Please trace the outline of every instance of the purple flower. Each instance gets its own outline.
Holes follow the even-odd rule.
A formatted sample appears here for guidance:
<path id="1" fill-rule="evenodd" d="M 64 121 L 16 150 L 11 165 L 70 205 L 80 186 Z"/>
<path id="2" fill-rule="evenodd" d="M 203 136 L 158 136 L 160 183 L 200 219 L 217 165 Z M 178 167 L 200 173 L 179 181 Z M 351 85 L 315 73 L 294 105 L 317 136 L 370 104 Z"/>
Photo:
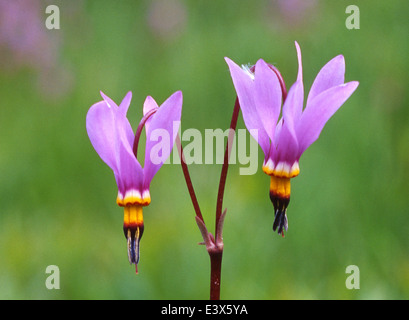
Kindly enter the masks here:
<path id="1" fill-rule="evenodd" d="M 117 204 L 124 207 L 124 231 L 128 244 L 128 260 L 136 266 L 139 260 L 139 242 L 144 230 L 142 208 L 150 204 L 151 200 L 149 188 L 154 176 L 169 156 L 175 141 L 181 118 L 182 100 L 182 92 L 178 91 L 172 95 L 159 107 L 153 98 L 149 96 L 145 100 L 143 108 L 144 117 L 148 117 L 145 124 L 146 136 L 145 158 L 143 169 L 134 152 L 135 135 L 126 116 L 131 100 L 132 95 L 129 91 L 119 106 L 108 97 L 101 92 L 103 100 L 90 107 L 86 119 L 86 126 L 89 137 L 94 148 L 104 162 L 113 170 L 118 188 Z"/>
<path id="2" fill-rule="evenodd" d="M 353 81 L 344 84 L 345 64 L 343 55 L 337 56 L 327 63 L 320 71 L 314 81 L 307 98 L 306 106 L 303 110 L 304 92 L 302 73 L 301 51 L 297 42 L 295 43 L 298 59 L 298 74 L 297 79 L 290 89 L 281 109 L 283 91 L 275 68 L 269 65 L 260 58 L 253 69 L 246 67 L 241 68 L 228 58 L 225 58 L 230 70 L 241 108 L 246 127 L 258 142 L 265 155 L 263 166 L 263 171 L 271 177 L 270 192 L 270 197 L 275 209 L 274 232 L 278 227 L 278 232 L 284 236 L 283 229 L 287 230 L 288 226 L 286 211 L 290 197 L 290 179 L 299 174 L 299 160 L 304 151 L 318 138 L 325 124 L 357 88 L 359 82 Z M 282 118 L 278 118 L 282 110 Z"/>

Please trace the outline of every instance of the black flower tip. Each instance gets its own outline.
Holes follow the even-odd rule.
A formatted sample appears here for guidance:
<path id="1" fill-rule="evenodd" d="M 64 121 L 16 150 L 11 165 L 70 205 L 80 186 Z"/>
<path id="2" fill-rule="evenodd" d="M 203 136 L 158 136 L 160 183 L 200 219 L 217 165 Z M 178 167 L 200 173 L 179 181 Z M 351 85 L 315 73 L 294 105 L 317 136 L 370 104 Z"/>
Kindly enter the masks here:
<path id="1" fill-rule="evenodd" d="M 284 230 L 287 231 L 288 229 L 288 221 L 286 213 L 286 210 L 276 210 L 275 213 L 275 217 L 273 225 L 273 231 L 276 231 L 284 237 Z"/>

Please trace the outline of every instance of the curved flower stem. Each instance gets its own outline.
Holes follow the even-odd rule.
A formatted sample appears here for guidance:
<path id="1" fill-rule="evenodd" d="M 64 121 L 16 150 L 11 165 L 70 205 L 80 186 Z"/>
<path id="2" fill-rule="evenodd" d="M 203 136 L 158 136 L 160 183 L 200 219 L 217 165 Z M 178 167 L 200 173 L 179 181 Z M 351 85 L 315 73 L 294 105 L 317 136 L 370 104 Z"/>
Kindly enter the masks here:
<path id="1" fill-rule="evenodd" d="M 176 144 L 179 154 L 181 161 L 182 170 L 185 178 L 189 193 L 196 215 L 196 221 L 203 238 L 204 242 L 199 244 L 205 244 L 210 257 L 211 266 L 210 299 L 213 300 L 220 300 L 220 280 L 221 262 L 222 248 L 220 252 L 219 247 L 215 241 L 213 235 L 208 232 L 198 203 L 197 199 L 184 156 L 180 138 L 178 133 L 176 140 Z"/>
<path id="2" fill-rule="evenodd" d="M 271 70 L 275 73 L 279 81 L 282 93 L 283 104 L 286 99 L 287 95 L 287 91 L 286 87 L 285 82 L 280 72 L 275 66 L 271 65 L 270 66 Z"/>
<path id="3" fill-rule="evenodd" d="M 157 109 L 152 109 L 144 115 L 140 122 L 136 131 L 133 147 L 133 152 L 136 158 L 137 158 L 137 154 L 140 137 L 144 126 L 147 120 L 155 113 L 156 113 Z"/>
<path id="4" fill-rule="evenodd" d="M 180 139 L 179 134 L 178 134 L 175 141 L 179 154 L 181 160 L 181 164 L 184 175 L 192 202 L 197 216 L 200 220 L 204 222 L 201 212 L 193 186 L 185 159 L 183 153 L 183 151 Z M 133 152 L 136 158 L 137 158 L 138 147 L 141 134 L 144 126 L 146 122 L 157 110 L 157 108 L 155 108 L 146 113 L 141 120 L 136 131 L 135 138 L 133 146 Z"/>
<path id="5" fill-rule="evenodd" d="M 222 212 L 223 204 L 223 200 L 228 168 L 231 151 L 240 108 L 238 98 L 236 98 L 230 128 L 221 174 L 218 192 L 216 211 L 215 236 L 212 235 L 207 229 L 198 203 L 185 159 L 179 135 L 176 138 L 176 143 L 180 158 L 183 172 L 196 215 L 196 221 L 204 241 L 202 244 L 206 246 L 210 259 L 211 270 L 210 281 L 210 300 L 220 300 L 221 269 L 222 265 L 223 245 L 222 233 L 224 221 L 227 209 Z"/>
<path id="6" fill-rule="evenodd" d="M 280 84 L 281 90 L 282 92 L 283 104 L 287 96 L 287 91 L 286 87 L 285 82 L 280 72 L 274 65 L 270 64 L 269 63 L 269 68 L 275 73 Z M 254 75 L 255 72 L 255 65 L 251 67 L 250 70 Z"/>
<path id="7" fill-rule="evenodd" d="M 178 133 L 175 141 L 179 154 L 181 161 L 182 170 L 185 178 L 188 189 L 192 202 L 196 215 L 203 223 L 204 225 L 204 221 L 197 199 L 191 179 L 189 173 L 187 164 L 186 164 L 184 156 L 180 138 Z"/>
<path id="8" fill-rule="evenodd" d="M 211 262 L 211 277 L 210 300 L 220 300 L 221 271 L 222 263 L 223 247 L 222 232 L 226 210 L 226 208 L 222 214 L 224 193 L 231 151 L 239 113 L 240 109 L 240 106 L 238 98 L 236 98 L 228 137 L 221 174 L 218 192 L 216 210 L 215 233 L 215 246 L 208 251 Z"/>

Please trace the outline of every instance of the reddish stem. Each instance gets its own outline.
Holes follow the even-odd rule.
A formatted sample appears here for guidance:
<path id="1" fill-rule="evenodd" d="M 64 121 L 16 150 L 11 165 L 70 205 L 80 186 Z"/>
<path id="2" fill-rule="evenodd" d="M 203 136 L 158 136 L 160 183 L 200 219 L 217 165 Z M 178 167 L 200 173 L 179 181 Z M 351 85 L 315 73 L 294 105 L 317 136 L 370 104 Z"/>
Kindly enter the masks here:
<path id="1" fill-rule="evenodd" d="M 222 260 L 223 248 L 220 250 L 216 250 L 213 252 L 209 251 L 210 261 L 211 266 L 210 293 L 210 300 L 220 300 L 220 292 L 221 274 Z"/>
<path id="2" fill-rule="evenodd" d="M 273 65 L 269 65 L 270 67 L 275 73 L 279 81 L 281 88 L 282 92 L 283 104 L 286 99 L 287 95 L 287 91 L 285 83 L 283 78 L 281 74 L 278 69 L 274 66 Z"/>
<path id="3" fill-rule="evenodd" d="M 185 178 L 188 189 L 192 202 L 196 215 L 204 224 L 204 220 L 202 215 L 201 212 L 194 189 L 189 173 L 187 164 L 186 164 L 184 156 L 180 138 L 178 133 L 176 140 L 176 144 L 179 154 L 181 161 L 182 170 Z"/>
<path id="4" fill-rule="evenodd" d="M 232 145 L 237 124 L 238 117 L 240 109 L 240 106 L 238 98 L 236 98 L 231 122 L 230 127 L 224 158 L 221 174 L 218 192 L 216 210 L 216 229 L 215 236 L 217 237 L 219 233 L 218 222 L 220 221 L 220 217 L 222 213 L 223 205 L 223 201 L 225 186 L 227 175 L 229 163 L 230 153 L 231 153 Z"/>
<path id="5" fill-rule="evenodd" d="M 184 156 L 179 134 L 176 139 L 176 143 L 181 161 L 182 168 L 188 189 L 196 214 L 196 221 L 201 232 L 210 258 L 211 271 L 210 280 L 210 300 L 220 300 L 220 295 L 221 273 L 223 249 L 222 231 L 226 209 L 222 214 L 224 192 L 229 162 L 229 158 L 231 153 L 234 136 L 240 109 L 238 98 L 236 98 L 226 147 L 220 180 L 218 192 L 216 211 L 215 236 L 214 236 L 207 231 L 195 193 L 186 162 Z"/>
<path id="6" fill-rule="evenodd" d="M 222 235 L 222 231 L 225 213 L 222 215 L 224 193 L 229 163 L 230 156 L 240 108 L 239 100 L 236 98 L 228 137 L 221 174 L 218 192 L 216 210 L 215 237 L 215 246 L 208 251 L 211 263 L 211 275 L 210 300 L 220 300 L 221 271 L 222 265 L 223 248 Z"/>

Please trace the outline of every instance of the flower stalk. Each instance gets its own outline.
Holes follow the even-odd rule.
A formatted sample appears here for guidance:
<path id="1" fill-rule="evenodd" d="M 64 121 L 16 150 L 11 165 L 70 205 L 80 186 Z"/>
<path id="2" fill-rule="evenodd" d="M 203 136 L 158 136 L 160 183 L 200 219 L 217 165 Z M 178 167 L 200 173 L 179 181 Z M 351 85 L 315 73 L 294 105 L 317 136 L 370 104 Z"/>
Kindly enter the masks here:
<path id="1" fill-rule="evenodd" d="M 224 193 L 227 176 L 229 162 L 235 131 L 237 124 L 240 107 L 238 98 L 236 98 L 228 137 L 220 179 L 217 198 L 216 210 L 215 233 L 215 237 L 208 231 L 201 212 L 190 176 L 187 164 L 186 164 L 179 135 L 177 136 L 175 141 L 180 158 L 183 173 L 196 215 L 195 219 L 204 241 L 200 243 L 205 245 L 210 258 L 210 265 L 211 269 L 210 276 L 210 300 L 220 300 L 221 270 L 222 266 L 223 246 L 223 241 L 222 234 L 225 216 L 228 209 L 225 209 L 222 213 Z"/>
<path id="2" fill-rule="evenodd" d="M 225 186 L 226 182 L 230 156 L 232 148 L 232 145 L 237 124 L 239 112 L 240 110 L 240 106 L 238 98 L 236 98 L 232 116 L 228 138 L 228 141 L 226 147 L 222 169 L 220 179 L 217 199 L 216 212 L 216 228 L 215 232 L 216 238 L 221 231 L 219 227 L 219 223 L 222 212 Z"/>
<path id="3" fill-rule="evenodd" d="M 140 137 L 146 122 L 147 122 L 150 117 L 155 113 L 156 113 L 157 109 L 155 108 L 150 110 L 144 115 L 139 124 L 136 131 L 135 136 L 133 147 L 133 152 L 136 158 L 137 158 L 138 149 Z"/>
<path id="4" fill-rule="evenodd" d="M 196 217 L 201 220 L 200 221 L 204 223 L 204 221 L 200 208 L 194 189 L 190 176 L 183 152 L 183 150 L 179 134 L 178 134 L 176 138 L 175 142 L 181 161 L 181 165 L 184 176 L 191 199 L 196 215 Z"/>

